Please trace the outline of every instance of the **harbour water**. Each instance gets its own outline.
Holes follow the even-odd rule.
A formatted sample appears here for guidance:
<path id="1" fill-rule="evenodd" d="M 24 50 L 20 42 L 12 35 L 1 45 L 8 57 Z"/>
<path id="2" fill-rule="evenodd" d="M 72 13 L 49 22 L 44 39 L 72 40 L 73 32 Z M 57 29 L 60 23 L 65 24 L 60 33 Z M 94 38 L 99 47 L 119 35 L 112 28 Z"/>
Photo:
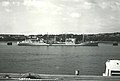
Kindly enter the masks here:
<path id="1" fill-rule="evenodd" d="M 120 45 L 116 46 L 112 46 L 112 44 L 99 44 L 99 46 L 90 47 L 90 46 L 51 46 L 17 46 L 17 44 L 15 43 L 11 46 L 5 45 L 7 44 L 3 42 L 1 43 L 0 44 L 0 73 L 23 73 L 30 72 L 44 74 L 66 74 L 70 75 L 74 74 L 75 69 L 80 71 L 80 75 L 102 75 L 102 74 L 105 70 L 105 62 L 109 59 L 120 59 Z"/>

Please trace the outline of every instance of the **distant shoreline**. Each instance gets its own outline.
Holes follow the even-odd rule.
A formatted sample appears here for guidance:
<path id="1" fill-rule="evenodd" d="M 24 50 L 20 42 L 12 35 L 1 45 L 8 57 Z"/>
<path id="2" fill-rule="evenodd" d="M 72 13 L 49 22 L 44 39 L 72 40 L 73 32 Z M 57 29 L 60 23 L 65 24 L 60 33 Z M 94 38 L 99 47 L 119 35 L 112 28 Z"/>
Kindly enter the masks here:
<path id="1" fill-rule="evenodd" d="M 54 40 L 64 42 L 66 38 L 75 38 L 77 43 L 80 43 L 78 42 L 82 41 L 84 35 L 85 42 L 86 41 L 99 41 L 101 44 L 101 42 L 104 43 L 109 42 L 113 41 L 111 42 L 115 41 L 120 42 L 120 32 L 117 32 L 113 33 L 107 33 L 93 34 L 43 34 L 45 35 L 40 34 L 36 35 L 31 35 L 25 36 L 27 35 L 23 35 L 13 34 L 15 35 L 11 34 L 0 34 L 0 41 L 23 41 L 27 39 L 35 39 L 36 38 L 46 40 L 52 40 L 53 41 Z"/>

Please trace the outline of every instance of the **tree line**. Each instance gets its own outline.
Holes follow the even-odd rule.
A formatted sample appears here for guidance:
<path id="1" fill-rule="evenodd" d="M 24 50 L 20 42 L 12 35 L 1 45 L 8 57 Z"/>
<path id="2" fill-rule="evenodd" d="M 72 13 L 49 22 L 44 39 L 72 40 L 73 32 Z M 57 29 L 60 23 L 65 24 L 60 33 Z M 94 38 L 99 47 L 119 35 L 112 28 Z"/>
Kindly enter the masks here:
<path id="1" fill-rule="evenodd" d="M 4 34 L 0 34 L 0 41 L 21 41 L 32 38 L 37 38 L 47 40 L 56 39 L 54 40 L 64 42 L 66 38 L 75 38 L 77 43 L 78 43 L 83 40 L 83 36 L 84 36 L 84 40 L 87 41 L 116 41 L 120 42 L 120 33 L 118 32 L 114 33 L 107 33 L 93 34 L 60 34 L 54 35 L 56 34 L 47 34 L 41 35 L 43 34 L 33 35 L 26 36 L 24 35 L 18 35 Z"/>

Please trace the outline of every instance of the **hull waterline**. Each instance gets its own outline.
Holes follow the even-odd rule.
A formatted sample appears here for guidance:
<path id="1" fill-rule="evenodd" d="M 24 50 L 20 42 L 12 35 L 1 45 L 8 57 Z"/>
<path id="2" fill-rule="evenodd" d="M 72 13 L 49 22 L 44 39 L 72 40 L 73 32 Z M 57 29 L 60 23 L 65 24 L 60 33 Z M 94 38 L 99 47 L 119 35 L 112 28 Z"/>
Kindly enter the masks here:
<path id="1" fill-rule="evenodd" d="M 89 43 L 83 42 L 85 43 L 75 44 L 46 44 L 36 43 L 38 44 L 32 43 L 19 43 L 18 46 L 98 46 L 98 43 Z"/>

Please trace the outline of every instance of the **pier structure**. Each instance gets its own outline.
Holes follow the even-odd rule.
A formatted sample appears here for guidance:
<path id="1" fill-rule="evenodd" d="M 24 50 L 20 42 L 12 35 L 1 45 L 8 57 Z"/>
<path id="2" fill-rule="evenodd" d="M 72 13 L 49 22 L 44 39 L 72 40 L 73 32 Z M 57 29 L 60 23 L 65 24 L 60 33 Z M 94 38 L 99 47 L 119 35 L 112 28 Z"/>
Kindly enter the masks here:
<path id="1" fill-rule="evenodd" d="M 89 75 L 58 75 L 44 74 L 38 74 L 30 73 L 32 74 L 28 73 L 0 73 L 0 81 L 120 81 L 120 77 L 118 76 L 103 76 Z"/>

